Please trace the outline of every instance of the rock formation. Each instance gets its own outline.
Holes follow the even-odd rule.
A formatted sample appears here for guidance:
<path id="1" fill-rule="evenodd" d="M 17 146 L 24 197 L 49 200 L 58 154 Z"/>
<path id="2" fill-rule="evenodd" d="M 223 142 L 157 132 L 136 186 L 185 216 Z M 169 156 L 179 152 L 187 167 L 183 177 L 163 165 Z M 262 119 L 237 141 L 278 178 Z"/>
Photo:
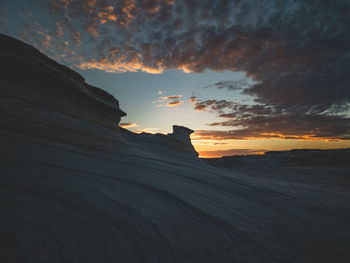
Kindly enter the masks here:
<path id="1" fill-rule="evenodd" d="M 3 129 L 39 136 L 82 143 L 80 136 L 82 131 L 88 134 L 87 123 L 93 124 L 97 127 L 104 127 L 117 130 L 120 118 L 126 114 L 119 108 L 119 102 L 111 95 L 101 89 L 88 85 L 82 76 L 70 69 L 53 61 L 29 45 L 4 35 L 0 34 L 0 59 L 1 63 L 0 78 L 0 124 Z"/>
<path id="2" fill-rule="evenodd" d="M 166 135 L 158 133 L 154 134 L 145 133 L 137 134 L 131 132 L 125 129 L 121 128 L 121 133 L 128 143 L 134 146 L 134 150 L 138 149 L 145 155 L 151 155 L 155 158 L 162 159 L 167 159 L 171 158 L 174 160 L 186 162 L 190 159 L 198 161 L 198 154 L 195 150 L 192 144 L 190 139 L 190 135 L 193 131 L 185 127 L 173 125 L 174 132 L 176 131 L 176 137 L 173 136 L 174 133 L 170 134 Z"/>
<path id="3" fill-rule="evenodd" d="M 175 125 L 173 125 L 173 133 L 169 133 L 168 136 L 184 143 L 190 144 L 191 142 L 190 136 L 194 131 L 186 127 Z"/>
<path id="4" fill-rule="evenodd" d="M 248 262 L 350 262 L 350 198 L 348 170 L 335 168 L 331 174 L 322 174 L 329 180 L 320 182 L 317 178 L 311 182 L 304 180 L 294 182 L 286 181 L 281 177 L 277 180 L 266 173 L 263 178 L 212 167 L 198 158 L 189 140 L 191 130 L 175 125 L 173 134 L 137 134 L 118 128 L 118 122 L 124 114 L 119 108 L 118 101 L 106 92 L 85 83 L 84 78 L 75 72 L 51 60 L 30 46 L 0 34 L 0 262 L 72 263 L 147 262 L 155 263 L 210 262 L 220 263 Z M 249 169 L 261 174 L 261 170 L 251 165 Z"/>

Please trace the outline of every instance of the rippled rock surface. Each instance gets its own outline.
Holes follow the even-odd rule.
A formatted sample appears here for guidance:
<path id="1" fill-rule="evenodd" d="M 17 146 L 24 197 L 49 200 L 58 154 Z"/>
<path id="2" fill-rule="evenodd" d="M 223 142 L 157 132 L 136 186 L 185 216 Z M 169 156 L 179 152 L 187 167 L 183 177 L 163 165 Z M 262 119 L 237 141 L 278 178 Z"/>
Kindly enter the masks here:
<path id="1" fill-rule="evenodd" d="M 0 262 L 192 262 L 350 262 L 350 207 L 349 174 L 337 167 L 333 171 L 313 170 L 330 180 L 284 180 L 282 176 L 276 178 L 267 173 L 262 177 L 247 174 L 234 169 L 228 170 L 210 166 L 196 157 L 188 141 L 179 140 L 177 127 L 172 135 L 135 134 L 118 128 L 118 122 L 124 114 L 119 108 L 117 100 L 102 90 L 88 85 L 81 76 L 69 69 L 52 61 L 33 48 L 21 42 L 1 35 L 0 40 L 1 71 L 0 90 Z M 252 165 L 249 170 L 260 174 L 264 171 Z M 275 168 L 275 173 L 284 172 Z"/>

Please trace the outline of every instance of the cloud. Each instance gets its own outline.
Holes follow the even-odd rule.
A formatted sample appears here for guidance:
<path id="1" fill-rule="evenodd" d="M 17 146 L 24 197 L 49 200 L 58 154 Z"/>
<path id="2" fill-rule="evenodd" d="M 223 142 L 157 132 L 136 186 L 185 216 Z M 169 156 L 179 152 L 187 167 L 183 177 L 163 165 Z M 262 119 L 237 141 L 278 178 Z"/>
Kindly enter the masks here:
<path id="1" fill-rule="evenodd" d="M 184 103 L 185 102 L 178 99 L 182 97 L 182 95 L 173 95 L 169 96 L 159 97 L 158 100 L 153 101 L 152 103 L 155 103 L 157 107 L 161 107 L 165 106 L 170 107 L 175 107 L 180 105 Z M 157 93 L 161 95 L 164 92 L 159 91 L 159 92 Z"/>
<path id="2" fill-rule="evenodd" d="M 191 96 L 188 101 L 190 103 L 194 103 L 198 101 L 199 101 L 196 96 Z"/>
<path id="3" fill-rule="evenodd" d="M 102 7 L 98 13 L 97 14 L 100 20 L 100 23 L 103 24 L 109 22 L 115 22 L 117 21 L 117 17 L 114 13 L 114 7 L 112 6 L 105 6 L 107 7 Z"/>
<path id="4" fill-rule="evenodd" d="M 123 128 L 130 128 L 137 127 L 139 126 L 135 123 L 120 123 L 119 126 Z"/>
<path id="5" fill-rule="evenodd" d="M 167 106 L 170 107 L 175 107 L 180 105 L 184 103 L 184 101 L 175 100 L 173 101 L 168 102 Z"/>
<path id="6" fill-rule="evenodd" d="M 350 140 L 348 119 L 342 117 L 316 116 L 304 115 L 306 116 L 294 115 L 274 115 L 270 116 L 250 115 L 243 118 L 235 117 L 223 122 L 210 123 L 209 126 L 224 127 L 232 127 L 235 129 L 228 131 L 220 131 L 200 130 L 195 133 L 202 139 L 216 140 L 235 139 L 267 139 L 271 138 L 280 139 L 318 140 Z"/>
<path id="7" fill-rule="evenodd" d="M 210 85 L 205 86 L 202 88 L 210 88 L 225 89 L 229 91 L 243 90 L 252 86 L 253 85 L 248 82 L 248 79 L 240 79 L 242 80 L 234 81 L 220 81 Z"/>
<path id="8" fill-rule="evenodd" d="M 97 20 L 99 24 L 115 23 L 121 26 L 127 26 L 134 18 L 133 12 L 136 11 L 135 0 L 121 0 L 117 1 L 107 0 L 74 0 L 76 1 L 68 0 L 52 0 L 48 2 L 50 11 L 54 14 L 63 15 L 67 14 L 74 19 L 79 19 L 84 21 L 87 25 L 96 23 Z"/>
<path id="9" fill-rule="evenodd" d="M 171 95 L 173 96 L 162 97 L 162 99 L 167 100 L 174 100 L 182 97 L 182 95 Z"/>
<path id="10" fill-rule="evenodd" d="M 195 105 L 195 108 L 194 109 L 198 111 L 204 111 L 205 110 L 207 106 L 203 104 L 199 104 Z"/>
<path id="11" fill-rule="evenodd" d="M 223 156 L 243 155 L 260 155 L 264 154 L 267 150 L 257 149 L 230 149 L 228 150 L 223 150 L 203 151 L 199 151 L 199 156 L 202 158 L 219 158 Z"/>
<path id="12" fill-rule="evenodd" d="M 74 31 L 71 35 L 72 39 L 73 39 L 74 43 L 77 47 L 80 47 L 82 42 L 82 40 L 79 32 L 78 31 Z"/>
<path id="13" fill-rule="evenodd" d="M 55 37 L 60 38 L 64 36 L 64 33 L 62 25 L 58 22 L 56 24 L 57 28 L 55 32 L 54 33 Z"/>
<path id="14" fill-rule="evenodd" d="M 204 101 L 200 101 L 196 103 L 194 109 L 199 111 L 203 111 L 206 110 L 212 112 L 218 111 L 219 112 L 223 112 L 222 110 L 230 108 L 232 108 L 238 103 L 228 101 L 226 100 L 206 100 Z"/>
<path id="15" fill-rule="evenodd" d="M 86 62 L 82 62 L 76 66 L 80 69 L 84 70 L 89 69 L 97 69 L 112 73 L 119 72 L 134 72 L 141 71 L 146 72 L 152 74 L 157 74 L 162 72 L 155 68 L 148 67 L 141 63 L 139 57 L 132 57 L 132 58 L 125 56 L 119 56 L 112 62 L 110 61 L 110 57 L 106 57 L 99 60 L 92 59 Z"/>
<path id="16" fill-rule="evenodd" d="M 336 112 L 341 112 L 344 114 L 330 114 L 330 112 L 316 113 L 311 110 L 305 113 L 305 108 L 296 106 L 287 108 L 281 108 L 266 104 L 260 104 L 246 105 L 224 100 L 209 100 L 196 103 L 194 109 L 201 111 L 206 111 L 216 113 L 218 117 L 225 120 L 206 124 L 211 127 L 232 127 L 231 131 L 213 131 L 207 130 L 197 131 L 196 134 L 202 139 L 218 140 L 231 139 L 266 139 L 270 138 L 287 139 L 314 140 L 349 140 L 350 136 L 349 131 L 350 127 L 349 116 L 344 113 L 349 113 L 350 104 L 342 105 L 337 108 Z"/>
<path id="17" fill-rule="evenodd" d="M 48 35 L 44 33 L 40 32 L 37 33 L 43 36 L 42 37 L 40 40 L 40 42 L 43 46 L 50 47 L 51 45 L 51 37 Z"/>

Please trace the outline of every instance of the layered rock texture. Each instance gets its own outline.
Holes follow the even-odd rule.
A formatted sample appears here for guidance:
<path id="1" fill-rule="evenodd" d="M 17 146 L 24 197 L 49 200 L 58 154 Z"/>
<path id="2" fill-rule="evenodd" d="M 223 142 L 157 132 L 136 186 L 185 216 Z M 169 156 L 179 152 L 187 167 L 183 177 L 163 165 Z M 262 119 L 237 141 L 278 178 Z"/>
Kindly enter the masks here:
<path id="1" fill-rule="evenodd" d="M 107 128 L 117 130 L 120 118 L 126 114 L 119 108 L 119 102 L 111 95 L 101 89 L 88 85 L 82 76 L 68 68 L 53 61 L 32 47 L 21 42 L 0 34 L 0 59 L 1 63 L 0 78 L 0 112 L 1 118 L 0 125 L 4 129 L 36 136 L 73 142 L 79 144 L 87 143 L 87 135 L 92 135 L 95 129 Z M 86 135 L 82 138 L 82 132 Z"/>
<path id="2" fill-rule="evenodd" d="M 51 60 L 30 46 L 6 36 L 0 35 L 0 242 L 0 262 L 180 262 L 229 262 L 350 262 L 350 198 L 348 168 L 335 166 L 330 170 L 323 170 L 318 167 L 308 167 L 310 174 L 320 173 L 326 180 L 309 179 L 306 172 L 304 180 L 286 180 L 281 173 L 277 178 L 268 173 L 262 175 L 263 170 L 252 165 L 246 171 L 255 171 L 253 175 L 239 170 L 213 167 L 198 159 L 188 137 L 192 131 L 184 127 L 174 126 L 174 132 L 168 135 L 135 134 L 117 126 L 124 113 L 119 109 L 118 101 L 102 90 L 88 85 L 79 74 Z M 290 171 L 289 177 L 297 175 Z M 282 171 L 276 168 L 274 174 Z"/>

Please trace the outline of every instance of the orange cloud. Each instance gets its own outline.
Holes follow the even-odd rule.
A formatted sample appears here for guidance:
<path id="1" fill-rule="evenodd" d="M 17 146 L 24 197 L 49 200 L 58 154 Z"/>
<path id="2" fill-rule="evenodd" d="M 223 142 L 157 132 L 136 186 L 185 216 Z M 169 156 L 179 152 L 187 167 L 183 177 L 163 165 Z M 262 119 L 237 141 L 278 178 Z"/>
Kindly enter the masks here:
<path id="1" fill-rule="evenodd" d="M 99 36 L 99 31 L 98 33 L 97 26 L 95 25 L 91 25 L 87 27 L 87 29 L 91 36 L 95 37 Z"/>
<path id="2" fill-rule="evenodd" d="M 190 97 L 188 101 L 189 103 L 193 103 L 199 101 L 195 96 L 191 96 L 193 97 Z"/>
<path id="3" fill-rule="evenodd" d="M 123 128 L 130 128 L 137 127 L 139 126 L 135 123 L 120 123 L 120 125 L 119 126 Z"/>
<path id="4" fill-rule="evenodd" d="M 228 150 L 224 150 L 204 151 L 198 151 L 200 159 L 201 158 L 220 158 L 224 156 L 243 155 L 261 155 L 265 154 L 266 150 L 256 149 L 230 149 Z"/>
<path id="5" fill-rule="evenodd" d="M 137 54 L 129 60 L 126 56 L 115 57 L 113 58 L 107 57 L 99 60 L 93 59 L 89 61 L 81 63 L 75 66 L 81 69 L 97 69 L 112 73 L 123 72 L 129 72 L 127 71 L 134 72 L 141 71 L 152 74 L 157 74 L 162 73 L 161 69 L 149 67 L 143 64 L 140 60 L 141 55 Z"/>
<path id="6" fill-rule="evenodd" d="M 96 4 L 97 0 L 87 0 L 85 1 L 87 5 L 89 8 L 93 8 Z"/>
<path id="7" fill-rule="evenodd" d="M 114 7 L 112 6 L 108 6 L 106 7 L 102 7 L 100 11 L 97 14 L 100 19 L 100 23 L 102 24 L 113 21 L 114 22 L 118 21 L 117 20 L 117 16 L 114 13 Z"/>
<path id="8" fill-rule="evenodd" d="M 59 37 L 63 37 L 64 35 L 63 28 L 60 23 L 56 23 L 57 28 L 54 34 L 55 36 L 59 38 Z"/>
<path id="9" fill-rule="evenodd" d="M 155 6 L 151 8 L 148 8 L 147 11 L 148 13 L 153 15 L 157 13 L 159 11 L 160 7 L 161 6 Z"/>
<path id="10" fill-rule="evenodd" d="M 80 47 L 80 46 L 82 42 L 81 36 L 79 32 L 80 31 L 76 31 L 72 33 L 71 36 L 74 42 L 75 46 Z"/>
<path id="11" fill-rule="evenodd" d="M 96 20 L 101 24 L 106 24 L 110 22 L 115 22 L 122 26 L 127 26 L 131 23 L 134 18 L 137 11 L 138 11 L 135 4 L 135 0 L 125 0 L 115 1 L 115 3 L 110 3 L 114 1 L 84 0 L 53 0 L 50 4 L 50 10 L 53 12 L 74 14 L 74 17 L 84 17 L 84 19 L 88 19 L 88 24 Z M 109 1 L 110 4 L 106 6 Z"/>
<path id="12" fill-rule="evenodd" d="M 67 9 L 69 6 L 71 1 L 69 0 L 58 0 L 53 2 L 50 4 L 50 8 L 53 12 L 54 11 L 61 9 Z"/>
<path id="13" fill-rule="evenodd" d="M 44 50 L 45 50 L 52 46 L 52 42 L 50 41 L 52 41 L 51 36 L 41 31 L 36 31 L 37 34 L 41 36 L 40 37 L 39 42 L 41 43 L 43 51 Z"/>
<path id="14" fill-rule="evenodd" d="M 46 46 L 50 46 L 51 44 L 51 37 L 48 35 L 44 35 L 42 39 L 40 41 L 42 45 Z"/>
<path id="15" fill-rule="evenodd" d="M 120 21 L 119 24 L 122 25 L 128 26 L 129 22 L 130 24 L 134 17 L 134 15 L 132 14 L 136 9 L 135 0 L 128 0 L 124 1 L 124 7 L 123 5 L 121 9 L 122 11 L 123 17 L 125 17 L 124 20 Z"/>
<path id="16" fill-rule="evenodd" d="M 326 137 L 320 137 L 316 135 L 294 134 L 288 134 L 268 132 L 264 132 L 246 129 L 238 129 L 229 131 L 209 130 L 198 130 L 192 135 L 192 139 L 200 141 L 201 140 L 210 140 L 214 141 L 221 140 L 246 140 L 269 139 L 292 139 L 304 141 L 328 141 L 326 142 L 335 141 L 345 141 L 338 137 L 334 137 L 330 136 Z"/>
<path id="17" fill-rule="evenodd" d="M 158 100 L 153 101 L 152 103 L 156 103 L 157 105 L 155 106 L 160 107 L 166 106 L 169 107 L 174 107 L 179 106 L 179 105 L 184 103 L 185 102 L 178 99 L 182 97 L 182 95 L 170 95 L 172 96 L 159 97 Z M 158 94 L 162 94 L 163 93 L 162 91 L 158 91 Z"/>
<path id="18" fill-rule="evenodd" d="M 162 99 L 167 100 L 174 100 L 182 97 L 182 95 L 171 95 L 173 96 L 162 97 Z"/>
<path id="19" fill-rule="evenodd" d="M 176 101 L 171 101 L 166 105 L 169 107 L 175 107 L 180 105 L 184 103 L 184 101 L 174 100 Z"/>

